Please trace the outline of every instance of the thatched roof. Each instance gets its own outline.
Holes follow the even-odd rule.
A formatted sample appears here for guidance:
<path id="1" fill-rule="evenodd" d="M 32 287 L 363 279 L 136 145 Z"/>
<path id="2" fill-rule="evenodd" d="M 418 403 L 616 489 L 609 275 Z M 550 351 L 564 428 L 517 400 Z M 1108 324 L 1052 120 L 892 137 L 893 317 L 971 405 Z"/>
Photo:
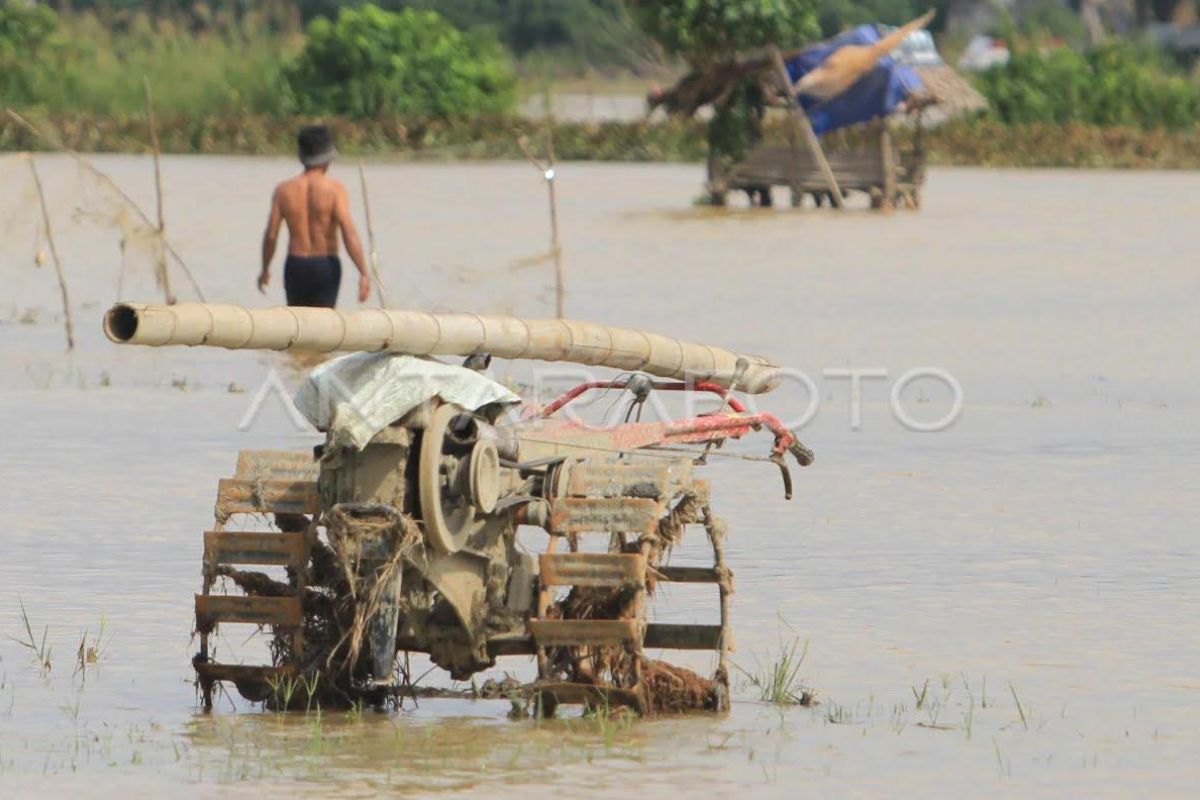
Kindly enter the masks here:
<path id="1" fill-rule="evenodd" d="M 924 85 L 926 93 L 935 104 L 940 116 L 951 117 L 969 115 L 987 109 L 987 101 L 963 76 L 951 67 L 943 63 L 935 66 L 915 66 L 914 70 Z"/>

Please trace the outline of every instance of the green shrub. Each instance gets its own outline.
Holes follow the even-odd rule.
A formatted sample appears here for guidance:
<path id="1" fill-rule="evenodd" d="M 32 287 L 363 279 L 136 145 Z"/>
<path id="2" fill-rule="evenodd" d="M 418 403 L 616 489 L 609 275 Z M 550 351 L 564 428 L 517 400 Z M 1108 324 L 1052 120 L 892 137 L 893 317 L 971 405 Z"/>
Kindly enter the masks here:
<path id="1" fill-rule="evenodd" d="M 1043 52 L 1027 47 L 1014 50 L 1009 63 L 982 74 L 978 80 L 979 88 L 988 99 L 993 115 L 1007 124 L 1046 123 L 1085 123 L 1094 125 L 1179 128 L 1193 125 L 1200 119 L 1197 87 L 1185 77 L 1171 73 L 1130 45 L 1116 43 L 1103 45 L 1083 54 L 1062 47 Z"/>
<path id="2" fill-rule="evenodd" d="M 286 80 L 298 111 L 308 114 L 343 114 L 358 117 L 382 115 L 448 117 L 504 112 L 512 108 L 515 98 L 515 81 L 511 65 L 497 44 L 458 31 L 435 12 L 407 10 L 396 14 L 369 4 L 357 9 L 343 8 L 334 23 L 321 17 L 310 22 L 306 46 L 286 71 Z"/>

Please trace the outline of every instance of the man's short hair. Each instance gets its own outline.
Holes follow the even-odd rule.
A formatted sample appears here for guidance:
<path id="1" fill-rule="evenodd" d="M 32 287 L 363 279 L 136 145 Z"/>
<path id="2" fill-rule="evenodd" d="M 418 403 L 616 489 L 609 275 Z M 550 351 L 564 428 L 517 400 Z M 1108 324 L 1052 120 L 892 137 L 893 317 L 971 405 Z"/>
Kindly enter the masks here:
<path id="1" fill-rule="evenodd" d="M 330 129 L 324 125 L 311 125 L 301 129 L 297 138 L 299 159 L 306 168 L 322 166 L 330 163 L 338 156 Z"/>

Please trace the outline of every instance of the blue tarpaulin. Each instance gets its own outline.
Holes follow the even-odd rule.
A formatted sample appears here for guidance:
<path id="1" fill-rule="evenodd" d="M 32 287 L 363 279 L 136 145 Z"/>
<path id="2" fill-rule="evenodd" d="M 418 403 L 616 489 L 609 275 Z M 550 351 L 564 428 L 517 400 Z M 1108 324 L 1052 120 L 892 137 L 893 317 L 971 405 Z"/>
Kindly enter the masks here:
<path id="1" fill-rule="evenodd" d="M 921 80 L 911 67 L 899 64 L 889 56 L 885 56 L 871 70 L 843 94 L 824 102 L 801 95 L 800 100 L 817 135 L 891 114 L 902 101 L 923 88 Z M 872 45 L 881 38 L 874 25 L 863 25 L 838 35 L 833 39 L 814 46 L 787 60 L 786 67 L 793 83 L 825 61 L 834 51 L 845 45 Z"/>

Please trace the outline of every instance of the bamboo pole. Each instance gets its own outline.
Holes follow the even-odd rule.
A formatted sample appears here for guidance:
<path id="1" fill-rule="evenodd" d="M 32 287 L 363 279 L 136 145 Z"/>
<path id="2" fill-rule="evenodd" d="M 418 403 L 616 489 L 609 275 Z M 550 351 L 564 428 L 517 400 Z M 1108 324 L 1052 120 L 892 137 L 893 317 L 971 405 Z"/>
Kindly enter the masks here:
<path id="1" fill-rule="evenodd" d="M 548 187 L 552 249 L 554 257 L 556 288 L 556 316 L 561 320 L 565 315 L 565 297 L 564 274 L 558 217 L 556 187 L 556 163 L 552 130 L 548 127 L 545 135 L 548 166 L 545 174 Z"/>
<path id="2" fill-rule="evenodd" d="M 552 131 L 548 128 L 545 135 L 545 142 L 547 161 L 544 163 L 534 156 L 523 138 L 518 138 L 518 145 L 528 160 L 542 175 L 547 184 L 551 232 L 551 254 L 554 260 L 555 270 L 555 285 L 556 317 L 562 320 L 565 316 L 565 279 L 558 219 L 556 185 L 556 165 Z"/>
<path id="3" fill-rule="evenodd" d="M 143 209 L 110 177 L 77 152 L 64 146 L 61 141 L 49 135 L 11 108 L 6 108 L 7 115 L 32 133 L 59 148 L 109 188 L 127 205 L 137 213 L 146 227 L 153 230 L 155 226 Z M 166 238 L 162 236 L 162 243 L 167 253 L 183 271 L 200 300 L 204 300 L 203 294 L 186 263 Z"/>
<path id="4" fill-rule="evenodd" d="M 843 195 L 818 139 L 792 87 L 792 83 L 779 49 L 772 46 L 772 56 L 777 72 L 787 96 L 794 121 L 801 131 L 825 179 L 835 206 L 839 209 L 844 209 L 845 205 Z"/>
<path id="5" fill-rule="evenodd" d="M 117 344 L 156 346 L 202 346 L 235 349 L 288 350 L 327 352 L 380 351 L 418 355 L 467 356 L 488 353 L 498 358 L 568 362 L 627 371 L 642 371 L 664 378 L 715 382 L 751 394 L 769 391 L 778 386 L 782 373 L 769 359 L 644 331 L 563 319 L 532 319 L 507 316 L 386 309 L 343 310 L 285 306 L 251 309 L 228 305 L 183 303 L 172 306 L 119 303 L 110 308 L 104 318 L 104 330 L 109 339 Z"/>
<path id="6" fill-rule="evenodd" d="M 38 197 L 43 227 L 51 254 L 60 290 L 64 313 L 64 321 L 68 350 L 73 350 L 75 345 L 73 329 L 73 321 L 68 290 L 60 259 L 52 233 L 50 217 L 43 187 L 32 155 L 26 155 L 27 161 L 31 173 Z"/>
<path id="7" fill-rule="evenodd" d="M 156 267 L 159 282 L 163 289 L 167 304 L 174 304 L 176 300 L 171 289 L 164 244 L 165 238 L 164 199 L 162 180 L 160 147 L 156 127 L 151 86 L 147 76 L 143 75 L 143 81 L 145 93 L 148 133 L 153 155 L 156 194 L 157 226 L 157 239 L 155 249 Z"/>
<path id="8" fill-rule="evenodd" d="M 358 167 L 367 227 L 370 267 L 375 284 L 378 302 L 381 308 L 387 308 L 387 301 L 379 269 L 379 259 L 376 247 L 369 193 L 363 161 L 359 160 Z"/>

